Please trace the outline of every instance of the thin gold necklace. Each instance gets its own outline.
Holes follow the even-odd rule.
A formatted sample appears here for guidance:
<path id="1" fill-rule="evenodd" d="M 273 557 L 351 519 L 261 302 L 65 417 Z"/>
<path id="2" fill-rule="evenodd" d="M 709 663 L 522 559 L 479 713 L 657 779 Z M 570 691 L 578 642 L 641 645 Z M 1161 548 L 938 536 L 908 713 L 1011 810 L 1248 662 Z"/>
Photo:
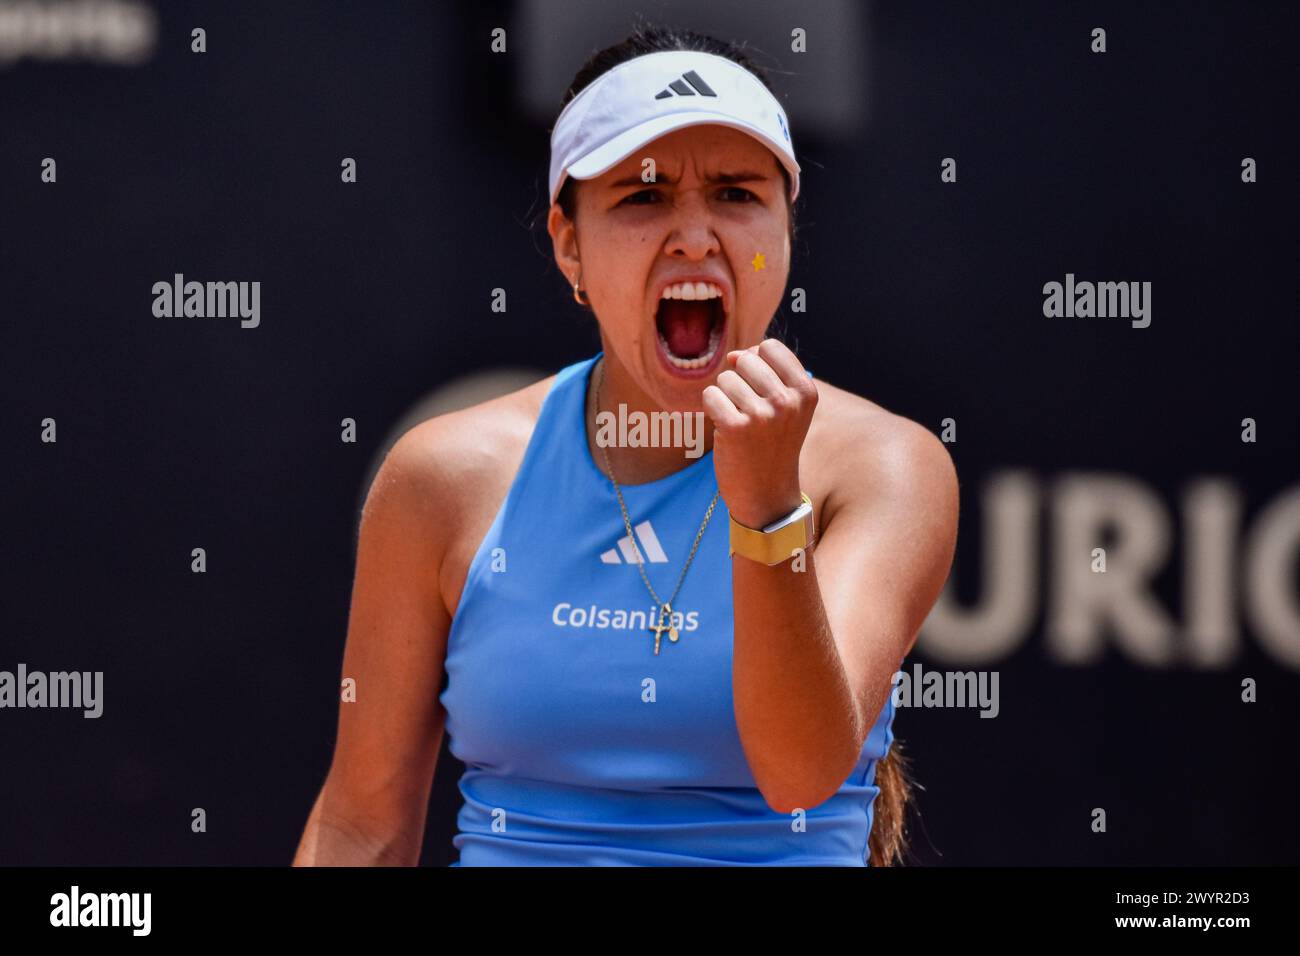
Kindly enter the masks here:
<path id="1" fill-rule="evenodd" d="M 616 493 L 630 544 L 636 557 L 639 572 L 658 609 L 658 621 L 648 629 L 655 632 L 654 654 L 658 655 L 663 632 L 667 630 L 670 641 L 677 642 L 679 638 L 679 629 L 672 625 L 672 604 L 675 600 L 693 560 L 700 541 L 710 520 L 719 496 L 716 490 L 700 526 L 688 557 L 670 599 L 666 602 L 661 599 L 651 584 L 646 574 L 637 541 L 633 533 L 629 514 L 619 485 L 615 477 L 605 445 L 598 442 L 604 458 L 607 473 Z M 596 394 L 596 411 L 599 416 L 605 372 L 605 360 L 602 356 Z"/>

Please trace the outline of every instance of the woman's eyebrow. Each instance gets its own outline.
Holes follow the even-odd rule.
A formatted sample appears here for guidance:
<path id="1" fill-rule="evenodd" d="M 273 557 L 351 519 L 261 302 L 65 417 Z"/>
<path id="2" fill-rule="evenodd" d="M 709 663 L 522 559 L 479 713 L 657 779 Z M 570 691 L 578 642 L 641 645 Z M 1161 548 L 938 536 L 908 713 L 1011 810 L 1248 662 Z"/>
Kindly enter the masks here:
<path id="1" fill-rule="evenodd" d="M 770 178 L 768 175 L 753 171 L 743 170 L 738 172 L 720 173 L 707 178 L 707 182 L 730 185 L 747 182 L 761 181 Z M 651 185 L 642 179 L 640 174 L 633 174 L 610 184 L 614 188 Z M 661 184 L 675 185 L 676 179 L 658 174 L 654 183 Z"/>

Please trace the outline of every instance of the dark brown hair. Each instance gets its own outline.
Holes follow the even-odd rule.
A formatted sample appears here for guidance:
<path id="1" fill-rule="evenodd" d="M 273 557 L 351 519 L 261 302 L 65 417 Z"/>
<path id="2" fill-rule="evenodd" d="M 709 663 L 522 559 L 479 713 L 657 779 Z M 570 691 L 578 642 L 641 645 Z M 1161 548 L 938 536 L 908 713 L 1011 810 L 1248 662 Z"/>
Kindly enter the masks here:
<path id="1" fill-rule="evenodd" d="M 771 91 L 771 84 L 766 70 L 749 56 L 744 46 L 690 31 L 638 25 L 626 39 L 591 56 L 578 71 L 562 100 L 561 107 L 608 70 L 641 55 L 669 51 L 699 51 L 726 57 L 750 71 Z M 875 766 L 875 784 L 880 790 L 874 802 L 874 819 L 869 839 L 870 863 L 876 866 L 888 866 L 903 862 L 908 840 L 906 819 L 911 806 L 913 785 L 900 741 L 895 738 L 888 752 Z M 574 192 L 577 181 L 568 177 L 556 200 L 569 220 L 574 219 L 576 210 Z M 786 181 L 786 196 L 789 196 L 790 177 L 783 164 L 777 163 Z M 795 226 L 795 208 L 790 204 L 791 237 L 793 241 Z"/>

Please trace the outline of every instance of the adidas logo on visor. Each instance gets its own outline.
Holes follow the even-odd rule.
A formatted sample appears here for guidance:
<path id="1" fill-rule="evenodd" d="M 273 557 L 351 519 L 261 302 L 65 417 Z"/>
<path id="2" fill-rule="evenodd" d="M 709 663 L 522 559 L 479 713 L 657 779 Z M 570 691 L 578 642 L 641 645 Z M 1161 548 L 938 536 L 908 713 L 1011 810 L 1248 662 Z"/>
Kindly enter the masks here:
<path id="1" fill-rule="evenodd" d="M 717 97 L 717 95 L 694 70 L 686 72 L 678 79 L 670 83 L 668 87 L 656 94 L 655 99 L 662 99 L 672 97 L 675 93 L 679 96 L 692 96 L 697 95 Z"/>
<path id="2" fill-rule="evenodd" d="M 633 529 L 651 563 L 666 563 L 668 559 L 648 519 L 636 525 Z M 617 550 L 612 548 L 599 555 L 601 562 L 607 564 L 636 564 L 638 548 L 628 536 L 624 535 L 617 543 Z M 621 552 L 623 560 L 618 556 Z"/>

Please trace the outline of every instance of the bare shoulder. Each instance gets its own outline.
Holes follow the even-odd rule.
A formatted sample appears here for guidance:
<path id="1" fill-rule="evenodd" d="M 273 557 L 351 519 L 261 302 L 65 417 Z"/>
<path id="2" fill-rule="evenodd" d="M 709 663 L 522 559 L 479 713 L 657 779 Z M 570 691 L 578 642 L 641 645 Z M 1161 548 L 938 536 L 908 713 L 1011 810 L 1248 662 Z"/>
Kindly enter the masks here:
<path id="1" fill-rule="evenodd" d="M 407 527 L 427 538 L 430 558 L 436 567 L 439 589 L 449 613 L 455 611 L 470 562 L 516 475 L 554 375 L 496 398 L 425 420 L 406 431 L 388 452 L 367 497 L 366 511 L 388 501 Z"/>
<path id="2" fill-rule="evenodd" d="M 412 427 L 400 437 L 389 454 L 401 467 L 411 469 L 418 478 L 441 490 L 450 491 L 478 480 L 490 479 L 517 455 L 521 458 L 539 414 L 542 403 L 555 377 L 551 376 L 523 388 L 484 402 L 428 419 Z"/>
<path id="3" fill-rule="evenodd" d="M 928 428 L 863 397 L 822 380 L 817 380 L 818 403 L 807 442 L 820 471 L 829 476 L 829 486 L 822 489 L 827 497 L 827 510 L 833 513 L 844 501 L 866 497 L 895 509 L 950 521 L 955 529 L 958 500 L 958 481 L 952 458 L 943 442 Z"/>

